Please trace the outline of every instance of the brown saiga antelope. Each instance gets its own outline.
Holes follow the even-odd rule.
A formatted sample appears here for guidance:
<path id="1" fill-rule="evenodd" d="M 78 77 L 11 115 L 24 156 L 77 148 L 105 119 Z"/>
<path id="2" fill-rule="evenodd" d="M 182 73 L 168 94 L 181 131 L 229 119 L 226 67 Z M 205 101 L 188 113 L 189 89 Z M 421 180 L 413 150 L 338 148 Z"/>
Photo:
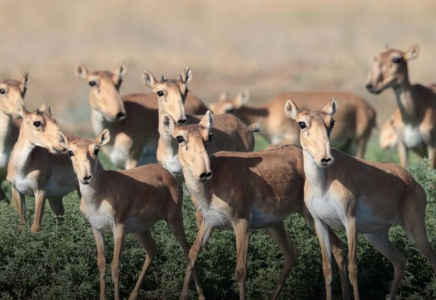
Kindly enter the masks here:
<path id="1" fill-rule="evenodd" d="M 287 99 L 293 99 L 300 107 L 308 109 L 315 108 L 323 103 L 324 99 L 328 98 L 337 97 L 343 104 L 337 115 L 337 131 L 332 134 L 332 143 L 338 148 L 358 157 L 363 158 L 365 151 L 367 142 L 375 125 L 376 113 L 374 109 L 363 99 L 354 93 L 341 91 L 330 91 L 311 92 L 307 91 L 295 92 L 288 92 L 280 95 L 270 100 L 264 104 L 256 107 L 247 105 L 249 98 L 249 94 L 247 90 L 243 90 L 233 99 L 229 98 L 228 93 L 223 93 L 219 101 L 209 106 L 216 116 L 216 114 L 229 113 L 233 114 L 240 119 L 247 125 L 255 123 L 261 118 L 260 123 L 260 132 L 272 145 L 287 143 L 299 145 L 299 130 L 297 125 L 286 117 L 283 113 L 283 108 Z"/>
<path id="2" fill-rule="evenodd" d="M 7 79 L 0 83 L 0 128 L 1 126 L 0 135 L 0 183 L 5 180 L 6 180 L 8 164 L 13 147 L 17 140 L 20 126 L 20 121 L 16 120 L 16 119 L 20 118 L 18 109 L 16 104 L 18 102 L 24 105 L 24 99 L 27 87 L 28 79 L 28 73 L 25 73 L 20 80 Z M 3 191 L 0 188 L 0 200 L 4 200 L 9 201 Z"/>
<path id="3" fill-rule="evenodd" d="M 64 213 L 62 198 L 77 187 L 77 180 L 67 153 L 61 153 L 64 149 L 62 145 L 66 137 L 60 132 L 59 127 L 51 113 L 50 108 L 45 104 L 34 112 L 28 112 L 21 102 L 17 102 L 17 109 L 22 120 L 18 139 L 14 146 L 8 166 L 7 180 L 12 184 L 12 196 L 17 205 L 18 211 L 21 217 L 21 222 L 25 223 L 25 214 L 26 210 L 25 201 L 25 195 L 30 196 L 35 198 L 35 213 L 31 231 L 36 232 L 40 231 L 43 212 L 46 198 L 48 199 L 51 209 L 56 217 L 62 216 Z"/>
<path id="4" fill-rule="evenodd" d="M 409 80 L 408 69 L 408 61 L 416 58 L 419 53 L 419 49 L 418 45 L 413 45 L 405 52 L 389 48 L 374 57 L 374 61 L 372 69 L 369 75 L 366 87 L 368 91 L 374 94 L 378 94 L 387 89 L 392 88 L 395 94 L 397 104 L 403 125 L 397 132 L 398 140 L 398 147 L 401 165 L 406 168 L 408 164 L 408 149 L 420 148 L 424 145 L 426 154 L 430 160 L 432 168 L 436 168 L 436 95 L 433 87 L 428 87 L 418 84 L 411 84 Z"/>
<path id="5" fill-rule="evenodd" d="M 153 74 L 147 70 L 143 72 L 143 80 L 145 84 L 155 92 L 158 98 L 159 112 L 159 131 L 160 137 L 157 152 L 157 161 L 174 175 L 180 177 L 182 176 L 182 170 L 178 156 L 178 147 L 177 143 L 172 136 L 172 132 L 168 132 L 165 128 L 169 128 L 161 123 L 169 121 L 164 120 L 162 116 L 166 114 L 170 115 L 176 121 L 178 125 L 189 124 L 198 124 L 200 120 L 203 116 L 195 116 L 188 114 L 185 108 L 185 100 L 188 89 L 188 84 L 192 78 L 192 71 L 188 68 L 176 79 L 166 79 L 162 76 L 160 81 L 156 80 Z M 233 116 L 229 115 L 223 115 L 217 117 L 213 125 L 211 132 L 215 140 L 214 144 L 209 150 L 210 154 L 220 151 L 236 151 L 245 152 L 254 150 L 254 136 L 251 129 L 244 125 L 240 120 Z"/>
<path id="6" fill-rule="evenodd" d="M 271 299 L 277 299 L 296 261 L 298 252 L 285 231 L 283 222 L 292 212 L 302 215 L 309 227 L 313 230 L 313 220 L 304 204 L 303 195 L 304 178 L 302 153 L 300 149 L 291 145 L 267 151 L 243 153 L 239 152 L 218 152 L 209 158 L 207 148 L 212 146 L 215 138 L 210 135 L 213 123 L 213 115 L 208 111 L 198 124 L 177 127 L 171 116 L 164 115 L 168 122 L 163 122 L 179 145 L 178 153 L 183 169 L 184 177 L 194 205 L 203 214 L 196 240 L 189 253 L 188 266 L 181 298 L 186 299 L 193 266 L 201 249 L 205 245 L 214 228 L 235 231 L 236 236 L 237 262 L 236 270 L 240 291 L 240 299 L 245 299 L 245 285 L 249 231 L 261 228 L 265 228 L 284 255 L 284 267 Z M 334 234 L 330 232 L 333 241 L 331 247 L 340 270 L 344 298 L 349 298 L 342 249 L 342 244 Z"/>
<path id="7" fill-rule="evenodd" d="M 389 298 L 394 299 L 404 274 L 407 258 L 389 241 L 388 232 L 393 223 L 399 224 L 405 231 L 409 238 L 429 261 L 432 267 L 436 272 L 436 254 L 430 245 L 427 236 L 425 223 L 426 195 L 423 189 L 404 168 L 396 164 L 365 161 L 331 148 L 329 138 L 335 124 L 333 116 L 337 110 L 336 100 L 334 99 L 321 110 L 300 111 L 294 102 L 289 100 L 285 107 L 286 115 L 297 122 L 301 130 L 300 139 L 303 150 L 304 168 L 306 179 L 304 190 L 304 201 L 315 221 L 315 227 L 321 247 L 326 288 L 327 300 L 332 298 L 331 286 L 332 274 L 330 262 L 330 238 L 328 234 L 330 227 L 345 231 L 348 239 L 349 262 L 348 269 L 354 292 L 354 299 L 359 299 L 357 272 L 357 232 L 363 233 L 368 242 L 391 262 L 394 268 L 394 279 Z"/>
<path id="8" fill-rule="evenodd" d="M 109 130 L 104 129 L 93 142 L 93 140 L 79 138 L 73 141 L 67 141 L 65 146 L 68 150 L 82 195 L 80 209 L 91 225 L 97 248 L 100 277 L 100 299 L 105 299 L 105 278 L 106 266 L 104 238 L 103 234 L 114 234 L 114 252 L 111 267 L 114 286 L 115 300 L 119 300 L 119 279 L 121 259 L 125 235 L 131 233 L 144 248 L 146 257 L 142 270 L 135 287 L 128 299 L 136 299 L 142 282 L 150 267 L 157 250 L 157 245 L 147 230 L 159 220 L 165 220 L 182 247 L 186 257 L 189 252 L 189 245 L 186 239 L 183 225 L 182 206 L 182 189 L 180 183 L 166 170 L 161 166 L 156 164 L 143 166 L 123 171 L 105 170 L 98 166 L 98 154 L 100 149 L 109 142 L 110 138 Z M 201 288 L 197 277 L 195 277 L 196 286 L 202 300 Z"/>
<path id="9" fill-rule="evenodd" d="M 116 165 L 118 168 L 127 169 L 133 168 L 139 165 L 156 161 L 156 152 L 159 135 L 158 132 L 158 117 L 156 96 L 152 93 L 148 94 L 132 94 L 121 97 L 119 91 L 126 69 L 125 64 L 121 63 L 112 71 L 99 71 L 89 72 L 83 64 L 78 64 L 75 71 L 77 76 L 87 82 L 91 87 L 89 95 L 91 107 L 91 117 L 93 129 L 95 134 L 100 133 L 105 128 L 109 130 L 113 140 L 104 148 L 112 163 Z M 207 109 L 199 99 L 189 92 L 187 95 L 187 109 L 192 113 L 199 114 L 204 113 Z"/>

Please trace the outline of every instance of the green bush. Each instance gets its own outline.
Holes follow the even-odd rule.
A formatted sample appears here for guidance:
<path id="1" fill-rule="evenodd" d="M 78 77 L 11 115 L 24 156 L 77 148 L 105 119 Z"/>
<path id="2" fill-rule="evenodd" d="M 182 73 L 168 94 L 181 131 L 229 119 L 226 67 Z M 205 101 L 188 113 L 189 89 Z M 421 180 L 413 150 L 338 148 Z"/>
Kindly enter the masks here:
<path id="1" fill-rule="evenodd" d="M 28 208 L 27 217 L 28 222 L 22 230 L 18 230 L 18 215 L 12 206 L 0 203 L 0 299 L 97 299 L 99 295 L 99 274 L 96 262 L 97 253 L 90 226 L 79 210 L 79 198 L 74 191 L 64 199 L 66 213 L 63 225 L 57 226 L 47 205 L 43 218 L 43 230 L 37 234 L 30 233 L 30 226 L 34 211 L 34 199 L 27 199 Z M 321 256 L 317 238 L 306 226 L 301 217 L 293 214 L 285 223 L 287 231 L 299 250 L 300 256 L 284 288 L 281 299 L 321 299 L 325 297 L 325 290 L 321 264 Z M 199 257 L 196 266 L 207 299 L 237 299 L 239 292 L 235 273 L 236 253 L 234 232 L 215 230 Z M 144 281 L 139 295 L 139 299 L 177 299 L 181 291 L 186 265 L 181 248 L 164 222 L 159 222 L 150 230 L 159 247 L 154 263 Z M 270 297 L 278 279 L 283 263 L 283 255 L 263 229 L 251 234 L 249 251 L 246 295 L 248 299 L 266 299 Z M 408 258 L 405 274 L 397 299 L 427 299 L 436 297 L 436 285 L 435 276 L 429 264 L 408 239 L 399 226 L 393 226 L 390 232 L 391 240 Z M 388 295 L 393 277 L 393 268 L 390 262 L 375 250 L 360 235 L 358 246 L 359 284 L 362 299 L 385 299 Z M 120 280 L 121 298 L 127 298 L 134 287 L 145 258 L 143 248 L 129 235 L 125 241 Z M 436 172 L 430 169 L 427 161 L 412 164 L 410 172 L 424 188 L 428 196 L 427 219 L 427 230 L 431 244 L 436 248 L 435 186 Z M 197 232 L 193 206 L 188 197 L 184 199 L 183 211 L 188 241 L 193 242 Z M 113 300 L 113 287 L 109 266 L 112 259 L 113 237 L 106 234 L 106 248 L 107 270 L 106 285 L 108 298 Z M 335 299 L 342 299 L 339 275 L 334 262 L 333 294 Z M 375 156 L 378 150 L 372 143 L 369 154 Z M 197 297 L 193 283 L 190 288 L 191 298 Z M 337 233 L 346 244 L 344 233 Z"/>

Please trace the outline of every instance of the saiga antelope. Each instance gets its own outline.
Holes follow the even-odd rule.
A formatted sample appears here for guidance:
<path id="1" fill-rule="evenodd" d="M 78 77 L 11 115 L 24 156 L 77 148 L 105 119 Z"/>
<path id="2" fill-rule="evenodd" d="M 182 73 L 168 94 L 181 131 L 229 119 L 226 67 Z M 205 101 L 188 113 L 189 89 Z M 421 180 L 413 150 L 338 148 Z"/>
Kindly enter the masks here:
<path id="1" fill-rule="evenodd" d="M 300 107 L 308 109 L 315 108 L 323 103 L 324 99 L 329 98 L 336 97 L 341 100 L 342 108 L 338 111 L 337 120 L 337 130 L 332 135 L 332 142 L 335 146 L 349 153 L 358 157 L 363 158 L 365 153 L 366 145 L 375 124 L 376 114 L 375 110 L 363 99 L 354 93 L 341 91 L 314 91 L 288 92 L 280 95 L 257 107 L 248 106 L 249 94 L 247 90 L 242 90 L 235 99 L 230 99 L 227 92 L 222 94 L 219 101 L 209 106 L 216 116 L 216 114 L 229 113 L 233 114 L 240 119 L 247 125 L 255 123 L 261 118 L 260 123 L 260 133 L 272 144 L 289 143 L 299 145 L 299 130 L 297 125 L 283 115 L 283 108 L 287 99 L 293 99 Z"/>
<path id="2" fill-rule="evenodd" d="M 349 260 L 348 270 L 354 293 L 354 299 L 359 299 L 357 268 L 357 232 L 363 233 L 368 242 L 391 262 L 394 268 L 394 278 L 389 299 L 394 299 L 404 274 L 407 258 L 389 241 L 388 232 L 393 223 L 399 224 L 405 231 L 408 237 L 429 261 L 434 271 L 436 271 L 436 254 L 430 245 L 427 236 L 425 223 L 426 195 L 423 189 L 404 168 L 396 164 L 365 161 L 331 148 L 329 138 L 335 124 L 333 116 L 337 110 L 335 98 L 321 110 L 300 111 L 294 102 L 288 100 L 285 107 L 286 115 L 297 122 L 301 130 L 300 139 L 303 150 L 304 170 L 306 177 L 304 192 L 304 201 L 315 221 L 316 231 L 321 247 L 327 299 L 332 299 L 331 283 L 332 275 L 330 260 L 330 238 L 328 234 L 331 227 L 347 232 Z"/>
<path id="3" fill-rule="evenodd" d="M 79 138 L 73 141 L 66 141 L 65 146 L 68 150 L 79 185 L 82 197 L 80 207 L 81 211 L 92 226 L 94 238 L 97 246 L 98 262 L 97 262 L 100 274 L 100 299 L 105 299 L 105 278 L 106 266 L 104 238 L 103 234 L 113 233 L 114 239 L 114 252 L 111 267 L 114 286 L 115 300 L 119 300 L 119 279 L 121 259 L 125 235 L 131 233 L 139 243 L 143 246 L 146 253 L 146 258 L 141 273 L 129 299 L 136 299 L 142 282 L 150 267 L 157 250 L 157 245 L 147 230 L 159 220 L 165 220 L 187 256 L 189 252 L 189 245 L 186 239 L 183 225 L 182 206 L 182 189 L 180 183 L 166 170 L 161 166 L 156 164 L 143 166 L 123 171 L 105 170 L 98 166 L 98 154 L 100 149 L 109 142 L 110 138 L 109 130 L 104 129 L 93 142 L 93 140 Z M 205 299 L 201 293 L 201 288 L 197 277 L 195 276 L 195 283 L 201 299 Z"/>
<path id="4" fill-rule="evenodd" d="M 178 146 L 171 133 L 166 131 L 162 116 L 166 113 L 176 120 L 178 125 L 189 124 L 198 124 L 200 120 L 203 116 L 195 116 L 188 114 L 185 109 L 185 99 L 188 88 L 188 84 L 192 78 L 192 71 L 187 67 L 184 72 L 177 79 L 166 79 L 162 76 L 160 81 L 156 80 L 153 74 L 148 71 L 144 71 L 142 76 L 145 84 L 155 92 L 158 98 L 159 112 L 159 131 L 160 137 L 158 145 L 157 154 L 158 162 L 171 172 L 174 176 L 182 177 L 182 169 L 178 157 Z M 216 117 L 211 133 L 214 136 L 215 142 L 208 152 L 210 155 L 220 150 L 245 152 L 254 150 L 254 136 L 251 129 L 244 125 L 240 120 L 233 116 L 229 115 L 223 115 Z"/>
<path id="5" fill-rule="evenodd" d="M 105 154 L 107 154 L 113 164 L 119 168 L 126 169 L 134 168 L 139 165 L 156 161 L 156 152 L 159 135 L 158 132 L 158 117 L 156 96 L 152 93 L 148 94 L 132 94 L 121 97 L 119 91 L 124 76 L 126 72 L 125 64 L 121 63 L 112 71 L 99 71 L 89 72 L 83 64 L 77 64 L 75 72 L 77 76 L 88 83 L 91 87 L 89 95 L 91 107 L 91 114 L 92 126 L 95 134 L 99 133 L 105 128 L 109 130 L 113 140 L 104 148 Z M 203 103 L 189 91 L 186 98 L 187 108 L 190 113 L 200 114 L 205 112 L 207 109 Z"/>
<path id="6" fill-rule="evenodd" d="M 28 73 L 25 73 L 20 80 L 7 79 L 0 83 L 0 128 L 1 126 L 0 135 L 0 183 L 6 180 L 8 164 L 13 147 L 17 140 L 20 126 L 20 121 L 16 120 L 20 117 L 19 114 L 16 103 L 18 102 L 24 105 L 24 99 L 27 87 L 28 79 Z M 9 201 L 3 191 L 0 188 L 0 200 L 4 200 Z"/>
<path id="7" fill-rule="evenodd" d="M 25 195 L 30 196 L 35 198 L 35 213 L 31 231 L 36 232 L 40 231 L 42 216 L 46 198 L 48 199 L 51 209 L 56 217 L 62 216 L 64 213 L 62 198 L 77 187 L 77 180 L 67 153 L 61 153 L 64 149 L 61 144 L 66 137 L 60 132 L 59 127 L 51 113 L 50 108 L 45 104 L 34 112 L 28 112 L 21 102 L 17 102 L 17 109 L 22 120 L 18 139 L 14 146 L 8 166 L 7 180 L 12 184 L 12 196 L 17 205 L 18 211 L 21 217 L 21 222 L 25 223 L 25 214 L 26 210 L 25 201 Z M 70 135 L 70 139 L 75 138 Z"/>
<path id="8" fill-rule="evenodd" d="M 171 116 L 164 115 L 166 130 L 170 131 L 179 145 L 178 153 L 183 169 L 184 177 L 194 205 L 203 215 L 196 239 L 189 253 L 188 265 L 181 298 L 186 299 L 192 270 L 201 249 L 206 243 L 214 228 L 236 231 L 237 264 L 236 269 L 241 299 L 245 299 L 245 285 L 249 231 L 261 228 L 265 228 L 284 255 L 284 266 L 271 299 L 277 299 L 296 261 L 298 252 L 285 230 L 283 222 L 292 212 L 302 215 L 309 227 L 313 230 L 313 220 L 303 202 L 304 173 L 301 149 L 291 145 L 267 151 L 245 153 L 235 152 L 218 152 L 209 158 L 207 148 L 213 145 L 215 137 L 210 135 L 213 123 L 213 115 L 208 111 L 198 124 L 177 127 Z M 344 299 L 349 298 L 341 243 L 334 233 L 330 232 L 333 241 L 331 247 L 340 270 Z"/>
<path id="9" fill-rule="evenodd" d="M 389 48 L 374 57 L 374 61 L 372 69 L 369 74 L 366 87 L 370 93 L 378 94 L 387 89 L 392 88 L 395 94 L 397 104 L 403 125 L 397 132 L 398 140 L 398 147 L 400 160 L 402 167 L 407 167 L 408 163 L 408 150 L 418 148 L 424 146 L 426 154 L 430 160 L 432 169 L 436 168 L 436 96 L 434 88 L 410 83 L 408 73 L 408 61 L 416 58 L 419 53 L 419 49 L 418 45 L 413 45 L 405 52 Z"/>

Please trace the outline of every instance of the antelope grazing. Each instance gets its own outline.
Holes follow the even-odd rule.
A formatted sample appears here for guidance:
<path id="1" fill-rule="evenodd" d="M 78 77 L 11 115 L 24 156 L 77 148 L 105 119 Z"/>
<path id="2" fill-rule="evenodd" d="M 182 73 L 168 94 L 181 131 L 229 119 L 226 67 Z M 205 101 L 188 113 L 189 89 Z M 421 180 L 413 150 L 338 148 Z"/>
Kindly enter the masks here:
<path id="1" fill-rule="evenodd" d="M 100 71 L 88 72 L 87 68 L 82 64 L 77 65 L 75 72 L 78 77 L 87 82 L 91 87 L 89 96 L 91 107 L 91 116 L 93 129 L 95 134 L 100 133 L 105 128 L 109 130 L 113 139 L 104 149 L 105 153 L 110 157 L 111 162 L 119 168 L 126 169 L 134 168 L 139 165 L 156 161 L 156 150 L 159 137 L 158 130 L 158 117 L 156 96 L 152 93 L 148 94 L 132 94 L 121 97 L 119 91 L 126 68 L 124 64 L 120 63 L 113 71 Z M 189 112 L 197 114 L 205 113 L 207 109 L 199 99 L 189 92 L 186 98 L 186 105 Z"/>
<path id="2" fill-rule="evenodd" d="M 165 220 L 182 247 L 187 258 L 189 251 L 189 245 L 186 239 L 183 225 L 182 206 L 182 189 L 180 184 L 169 172 L 159 165 L 147 165 L 124 171 L 117 171 L 105 170 L 98 166 L 98 154 L 100 149 L 109 142 L 110 138 L 109 130 L 104 129 L 93 142 L 93 140 L 79 138 L 73 141 L 67 141 L 65 146 L 68 150 L 82 195 L 80 209 L 91 225 L 97 248 L 100 277 L 100 299 L 105 299 L 105 280 L 106 264 L 104 238 L 103 234 L 112 233 L 114 237 L 114 252 L 111 267 L 114 286 L 115 300 L 119 300 L 119 283 L 120 265 L 125 235 L 131 233 L 144 248 L 146 257 L 142 270 L 135 287 L 128 299 L 136 299 L 142 282 L 150 267 L 157 250 L 157 245 L 147 230 L 159 220 Z M 197 277 L 195 276 L 195 283 L 201 299 L 205 298 L 201 294 L 201 288 Z"/>
<path id="3" fill-rule="evenodd" d="M 393 223 L 399 224 L 405 231 L 409 238 L 430 262 L 432 267 L 436 272 L 436 254 L 430 245 L 427 236 L 425 223 L 426 195 L 423 189 L 404 168 L 392 163 L 371 162 L 352 157 L 330 147 L 330 134 L 335 124 L 333 116 L 337 110 L 336 100 L 334 99 L 321 110 L 300 111 L 294 102 L 289 100 L 285 107 L 286 115 L 297 122 L 301 130 L 300 139 L 303 150 L 304 170 L 306 177 L 304 192 L 304 201 L 315 221 L 316 232 L 321 246 L 327 298 L 332 299 L 331 282 L 333 277 L 330 262 L 330 238 L 328 234 L 330 227 L 345 231 L 348 239 L 349 262 L 348 269 L 354 292 L 354 299 L 359 299 L 357 272 L 357 232 L 363 233 L 368 242 L 391 262 L 394 268 L 394 278 L 389 299 L 394 299 L 404 274 L 407 258 L 389 241 L 388 232 Z"/>
<path id="4" fill-rule="evenodd" d="M 297 259 L 298 251 L 286 233 L 283 222 L 291 213 L 298 213 L 302 215 L 309 227 L 313 230 L 313 220 L 303 201 L 304 172 L 301 150 L 294 146 L 290 145 L 272 150 L 248 153 L 228 152 L 218 152 L 209 158 L 207 148 L 213 146 L 215 135 L 211 140 L 211 132 L 214 119 L 212 113 L 208 112 L 201 120 L 199 124 L 176 126 L 172 117 L 168 116 L 165 125 L 179 145 L 178 155 L 182 164 L 184 177 L 194 205 L 204 216 L 200 223 L 197 237 L 189 253 L 188 265 L 181 297 L 186 298 L 192 270 L 201 249 L 206 243 L 214 229 L 234 230 L 236 235 L 237 261 L 236 269 L 240 292 L 240 299 L 245 299 L 245 282 L 247 266 L 247 255 L 249 239 L 249 231 L 261 228 L 265 228 L 284 255 L 284 267 L 271 299 L 277 299 Z M 333 241 L 331 247 L 340 270 L 344 298 L 349 298 L 342 250 L 342 244 L 333 232 L 329 232 Z"/>
<path id="5" fill-rule="evenodd" d="M 25 201 L 25 195 L 30 196 L 35 198 L 35 213 L 33 223 L 31 227 L 31 232 L 38 232 L 41 228 L 41 222 L 46 198 L 48 199 L 51 209 L 56 217 L 62 216 L 64 213 L 62 198 L 77 187 L 77 181 L 68 156 L 66 153 L 61 153 L 65 148 L 61 145 L 66 137 L 60 132 L 59 127 L 51 113 L 50 109 L 45 104 L 34 112 L 28 112 L 21 101 L 16 103 L 18 113 L 23 119 L 19 132 L 19 137 L 13 148 L 8 166 L 7 180 L 12 184 L 12 196 L 17 205 L 18 211 L 21 217 L 21 222 L 25 223 L 25 214 L 26 210 Z"/>
<path id="6" fill-rule="evenodd" d="M 341 100 L 343 104 L 343 108 L 338 111 L 337 122 L 337 129 L 331 138 L 335 147 L 342 149 L 352 155 L 363 158 L 365 153 L 366 145 L 375 124 L 376 112 L 365 100 L 353 93 L 340 91 L 334 92 L 290 92 L 282 94 L 272 99 L 263 105 L 256 107 L 246 105 L 249 99 L 248 91 L 242 90 L 235 99 L 230 99 L 227 93 L 221 95 L 219 102 L 212 104 L 210 107 L 214 114 L 231 113 L 240 119 L 246 124 L 252 124 L 256 122 L 261 118 L 260 123 L 260 132 L 271 144 L 288 143 L 299 145 L 299 130 L 297 125 L 283 115 L 283 108 L 287 99 L 293 99 L 299 105 L 304 108 L 311 109 L 321 105 L 326 98 L 336 97 Z"/>
<path id="7" fill-rule="evenodd" d="M 186 123 L 191 124 L 198 124 L 200 120 L 203 116 L 195 116 L 187 114 L 184 106 L 186 94 L 188 90 L 187 84 L 192 80 L 192 71 L 187 67 L 177 80 L 173 79 L 166 79 L 162 76 L 161 80 L 157 81 L 152 73 L 148 71 L 143 71 L 143 80 L 145 84 L 155 92 L 158 98 L 159 110 L 159 132 L 160 136 L 157 153 L 157 161 L 177 177 L 182 177 L 182 170 L 178 156 L 178 147 L 177 143 L 172 136 L 172 132 L 167 131 L 168 126 L 162 123 L 168 123 L 168 118 L 162 118 L 166 113 L 181 126 Z M 217 116 L 211 131 L 215 141 L 214 145 L 208 150 L 209 155 L 218 151 L 236 151 L 245 152 L 254 150 L 254 136 L 252 131 L 257 130 L 255 126 L 249 128 L 243 124 L 240 120 L 230 115 Z"/>
<path id="8" fill-rule="evenodd" d="M 428 87 L 418 84 L 412 85 L 409 80 L 407 62 L 418 57 L 419 49 L 418 45 L 413 45 L 405 52 L 398 50 L 388 48 L 375 57 L 372 69 L 370 73 L 366 87 L 368 91 L 374 94 L 378 94 L 389 88 L 393 88 L 396 98 L 397 104 L 403 125 L 397 132 L 398 140 L 398 147 L 401 165 L 406 168 L 408 164 L 408 149 L 414 149 L 420 152 L 419 148 L 424 147 L 426 156 L 430 159 L 432 168 L 436 168 L 436 95 L 433 87 Z"/>
<path id="9" fill-rule="evenodd" d="M 13 147 L 17 140 L 20 126 L 20 122 L 14 119 L 20 118 L 16 103 L 18 102 L 24 105 L 24 99 L 27 87 L 28 79 L 28 73 L 25 73 L 20 81 L 10 79 L 4 80 L 0 85 L 0 142 L 0 183 L 6 180 L 8 163 Z M 0 200 L 5 200 L 9 203 L 9 200 L 0 188 Z"/>

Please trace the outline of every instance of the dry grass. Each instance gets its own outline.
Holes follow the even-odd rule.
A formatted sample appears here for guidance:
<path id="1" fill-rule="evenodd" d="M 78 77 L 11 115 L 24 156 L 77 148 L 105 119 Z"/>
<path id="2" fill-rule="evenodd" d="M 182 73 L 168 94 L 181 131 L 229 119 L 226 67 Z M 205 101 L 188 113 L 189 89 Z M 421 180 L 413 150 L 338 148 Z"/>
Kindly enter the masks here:
<path id="1" fill-rule="evenodd" d="M 73 131 L 86 130 L 89 120 L 88 87 L 74 76 L 73 70 L 76 62 L 84 62 L 91 70 L 113 68 L 121 59 L 127 63 L 128 71 L 121 93 L 148 92 L 140 77 L 142 70 L 147 69 L 158 75 L 176 76 L 188 65 L 195 75 L 190 88 L 208 103 L 215 100 L 223 89 L 235 93 L 242 87 L 247 87 L 251 92 L 253 102 L 262 102 L 284 91 L 314 89 L 348 89 L 362 95 L 379 110 L 380 124 L 394 108 L 393 94 L 389 91 L 377 97 L 366 92 L 364 86 L 373 56 L 385 45 L 405 49 L 414 43 L 419 43 L 422 49 L 419 59 L 409 64 L 412 82 L 430 83 L 436 75 L 436 58 L 433 54 L 436 44 L 434 25 L 436 13 L 436 2 L 428 1 L 295 1 L 263 1 L 257 0 L 225 1 L 60 1 L 41 0 L 28 2 L 4 1 L 0 13 L 2 37 L 0 78 L 19 77 L 23 71 L 30 71 L 31 79 L 27 100 L 30 109 L 47 100 L 54 108 L 54 112 L 63 122 L 63 126 Z"/>

